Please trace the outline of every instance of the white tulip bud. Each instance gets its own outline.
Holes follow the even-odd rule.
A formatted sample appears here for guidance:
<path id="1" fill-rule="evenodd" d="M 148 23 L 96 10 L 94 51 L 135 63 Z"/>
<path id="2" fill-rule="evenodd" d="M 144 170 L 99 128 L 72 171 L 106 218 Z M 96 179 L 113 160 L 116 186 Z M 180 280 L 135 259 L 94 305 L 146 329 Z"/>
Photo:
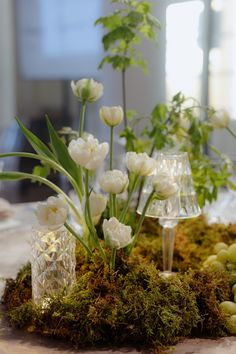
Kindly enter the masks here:
<path id="1" fill-rule="evenodd" d="M 108 170 L 110 171 L 106 171 L 100 179 L 99 182 L 101 187 L 104 192 L 115 194 L 119 194 L 124 192 L 127 188 L 129 183 L 129 180 L 127 174 L 119 170 Z"/>
<path id="2" fill-rule="evenodd" d="M 116 106 L 110 107 L 104 106 L 102 107 L 101 107 L 99 112 L 102 122 L 111 127 L 113 127 L 117 126 L 122 122 L 123 118 L 123 110 L 121 106 Z"/>
<path id="3" fill-rule="evenodd" d="M 106 242 L 109 246 L 109 247 L 117 249 L 123 248 L 130 244 L 132 240 L 132 239 L 131 235 L 132 231 L 131 227 L 123 224 L 119 222 L 117 218 L 113 217 L 108 220 L 104 219 L 102 228 L 103 226 L 104 237 Z"/>
<path id="4" fill-rule="evenodd" d="M 48 198 L 46 202 L 39 202 L 35 213 L 40 224 L 46 226 L 50 229 L 55 229 L 60 227 L 65 223 L 68 216 L 68 213 L 69 209 L 67 205 L 60 197 L 55 197 L 53 196 Z"/>
<path id="5" fill-rule="evenodd" d="M 109 143 L 103 143 L 99 144 L 99 141 L 91 135 L 89 135 L 85 138 L 79 138 L 76 140 L 72 140 L 68 146 L 68 150 L 71 157 L 77 164 L 89 170 L 93 170 L 100 166 L 106 157 L 108 153 L 109 149 Z"/>
<path id="6" fill-rule="evenodd" d="M 103 94 L 103 84 L 99 83 L 92 79 L 85 79 L 87 78 L 79 80 L 76 82 L 72 81 L 71 83 L 71 87 L 74 95 L 79 101 L 92 103 L 98 100 Z"/>
<path id="7" fill-rule="evenodd" d="M 227 111 L 223 109 L 216 112 L 210 117 L 210 121 L 214 129 L 223 129 L 227 127 L 229 125 L 230 121 L 230 117 Z"/>
<path id="8" fill-rule="evenodd" d="M 159 174 L 154 177 L 152 183 L 155 190 L 156 196 L 158 199 L 163 200 L 167 199 L 177 193 L 179 189 L 178 186 L 168 174 Z"/>
<path id="9" fill-rule="evenodd" d="M 126 155 L 126 162 L 128 170 L 132 173 L 142 176 L 149 176 L 153 174 L 157 166 L 157 161 L 154 159 L 148 156 L 147 153 L 128 152 Z"/>
<path id="10" fill-rule="evenodd" d="M 106 208 L 107 202 L 107 198 L 103 195 L 98 193 L 92 192 L 90 195 L 89 199 L 90 203 L 90 208 L 93 224 L 96 225 L 99 221 L 103 212 Z"/>

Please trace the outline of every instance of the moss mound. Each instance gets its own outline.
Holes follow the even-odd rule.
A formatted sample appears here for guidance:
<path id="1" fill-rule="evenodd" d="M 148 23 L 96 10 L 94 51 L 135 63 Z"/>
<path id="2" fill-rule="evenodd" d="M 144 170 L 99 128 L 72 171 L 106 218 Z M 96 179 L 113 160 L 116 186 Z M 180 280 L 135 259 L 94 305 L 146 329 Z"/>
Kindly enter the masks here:
<path id="1" fill-rule="evenodd" d="M 174 271 L 186 271 L 190 269 L 200 269 L 204 260 L 213 252 L 214 245 L 218 242 L 222 241 L 228 244 L 230 244 L 236 240 L 236 224 L 225 226 L 227 225 L 218 224 L 208 225 L 206 218 L 202 215 L 201 217 L 180 221 L 176 229 L 176 233 L 173 268 Z M 133 255 L 138 257 L 141 256 L 147 261 L 154 262 L 158 269 L 162 269 L 162 251 L 161 228 L 157 220 L 149 218 L 144 223 L 139 241 Z"/>
<path id="2" fill-rule="evenodd" d="M 199 269 L 203 260 L 211 253 L 215 243 L 219 241 L 232 242 L 236 235 L 236 229 L 233 225 L 228 227 L 220 225 L 208 226 L 202 216 L 196 220 L 181 222 L 178 228 L 175 250 L 175 261 L 174 268 L 180 272 L 175 277 L 163 278 L 157 269 L 161 267 L 161 246 L 160 227 L 152 220 L 147 220 L 143 228 L 143 233 L 132 257 L 128 260 L 122 252 L 118 253 L 117 264 L 117 271 L 112 273 L 97 259 L 93 262 L 86 262 L 80 250 L 78 250 L 77 265 L 77 282 L 69 295 L 64 297 L 59 295 L 53 298 L 42 308 L 35 306 L 31 300 L 31 272 L 29 264 L 21 269 L 17 276 L 16 280 L 8 280 L 3 298 L 7 309 L 6 313 L 11 325 L 25 330 L 68 340 L 78 346 L 105 345 L 140 345 L 151 346 L 170 345 L 176 343 L 179 337 L 188 336 L 211 336 L 216 337 L 226 334 L 225 319 L 219 310 L 219 303 L 230 298 L 229 278 L 227 273 Z"/>

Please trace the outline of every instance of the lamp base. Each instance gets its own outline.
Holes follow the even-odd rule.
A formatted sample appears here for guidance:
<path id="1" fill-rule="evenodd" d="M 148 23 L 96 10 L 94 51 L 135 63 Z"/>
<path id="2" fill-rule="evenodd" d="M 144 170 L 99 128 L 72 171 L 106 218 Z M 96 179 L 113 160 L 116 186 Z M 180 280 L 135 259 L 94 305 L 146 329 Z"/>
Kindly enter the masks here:
<path id="1" fill-rule="evenodd" d="M 175 227 L 178 223 L 178 219 L 166 219 L 162 218 L 158 220 L 160 224 L 163 228 L 162 229 L 162 243 L 163 263 L 163 272 L 165 275 L 165 277 L 172 275 L 173 254 L 174 252 L 175 231 Z"/>
<path id="2" fill-rule="evenodd" d="M 161 277 L 166 278 L 173 277 L 171 276 L 175 276 L 178 274 L 176 272 L 168 271 L 163 271 L 159 273 Z"/>

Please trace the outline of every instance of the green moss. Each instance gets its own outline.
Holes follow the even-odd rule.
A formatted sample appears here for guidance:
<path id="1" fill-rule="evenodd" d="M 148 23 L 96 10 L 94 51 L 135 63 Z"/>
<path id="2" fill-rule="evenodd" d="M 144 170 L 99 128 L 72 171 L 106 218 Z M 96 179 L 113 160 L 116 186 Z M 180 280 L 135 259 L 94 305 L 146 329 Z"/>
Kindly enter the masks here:
<path id="1" fill-rule="evenodd" d="M 189 269 L 201 269 L 202 263 L 213 251 L 214 246 L 217 242 L 222 241 L 229 244 L 236 240 L 236 225 L 231 225 L 227 226 L 220 224 L 208 225 L 205 216 L 199 216 L 201 217 L 180 221 L 176 229 L 176 236 L 174 254 L 173 270 L 178 271 L 186 271 Z M 149 218 L 144 223 L 137 247 L 134 251 L 134 256 L 141 256 L 146 260 L 150 262 L 154 262 L 159 269 L 162 269 L 162 251 L 161 228 L 157 220 Z"/>
<path id="2" fill-rule="evenodd" d="M 180 336 L 219 336 L 225 334 L 225 320 L 219 310 L 219 303 L 230 298 L 229 278 L 227 274 L 212 271 L 200 270 L 202 262 L 212 251 L 215 243 L 219 241 L 232 242 L 235 237 L 236 229 L 234 225 L 227 227 L 220 225 L 208 226 L 203 217 L 194 220 L 182 222 L 178 226 L 175 249 L 175 261 L 174 266 L 179 272 L 176 276 L 169 278 L 163 278 L 157 269 L 161 267 L 161 245 L 160 228 L 154 220 L 147 220 L 144 225 L 139 242 L 132 257 L 127 259 L 122 251 L 118 252 L 117 265 L 117 271 L 112 273 L 96 257 L 95 262 L 85 261 L 83 252 L 78 248 L 77 253 L 77 282 L 69 295 L 64 297 L 60 296 L 53 298 L 43 310 L 35 306 L 31 300 L 31 282 L 30 265 L 25 266 L 18 274 L 16 280 L 8 280 L 3 299 L 7 307 L 7 315 L 11 325 L 46 335 L 68 340 L 79 346 L 104 345 L 141 345 L 157 347 L 160 353 L 163 346 L 175 344 Z"/>

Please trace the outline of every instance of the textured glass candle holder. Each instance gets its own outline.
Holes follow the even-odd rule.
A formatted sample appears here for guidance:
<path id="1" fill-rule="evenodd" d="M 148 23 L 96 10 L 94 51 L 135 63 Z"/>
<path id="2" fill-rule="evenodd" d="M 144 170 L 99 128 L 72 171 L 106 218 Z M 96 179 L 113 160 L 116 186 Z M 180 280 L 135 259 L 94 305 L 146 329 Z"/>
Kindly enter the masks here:
<path id="1" fill-rule="evenodd" d="M 76 264 L 75 251 L 76 242 L 74 237 L 63 227 L 56 230 L 50 230 L 43 228 L 34 228 L 32 232 L 31 251 L 32 284 L 32 297 L 35 304 L 41 305 L 46 298 L 46 300 L 52 296 L 61 293 L 63 296 L 67 294 L 75 282 L 76 277 L 75 274 L 75 268 Z"/>
<path id="2" fill-rule="evenodd" d="M 175 234 L 175 227 L 178 223 L 179 219 L 191 218 L 200 215 L 201 211 L 198 205 L 195 191 L 193 185 L 190 163 L 186 152 L 179 152 L 173 153 L 167 152 L 163 153 L 163 152 L 156 155 L 157 164 L 156 175 L 161 174 L 165 174 L 172 181 L 178 185 L 178 192 L 174 195 L 164 200 L 155 199 L 150 205 L 146 212 L 146 216 L 156 218 L 158 218 L 163 229 L 162 234 L 163 267 L 163 275 L 167 276 L 172 274 L 172 269 Z M 137 212 L 141 214 L 147 199 L 153 189 L 152 182 L 153 177 L 148 177 L 144 186 L 137 211 Z"/>

